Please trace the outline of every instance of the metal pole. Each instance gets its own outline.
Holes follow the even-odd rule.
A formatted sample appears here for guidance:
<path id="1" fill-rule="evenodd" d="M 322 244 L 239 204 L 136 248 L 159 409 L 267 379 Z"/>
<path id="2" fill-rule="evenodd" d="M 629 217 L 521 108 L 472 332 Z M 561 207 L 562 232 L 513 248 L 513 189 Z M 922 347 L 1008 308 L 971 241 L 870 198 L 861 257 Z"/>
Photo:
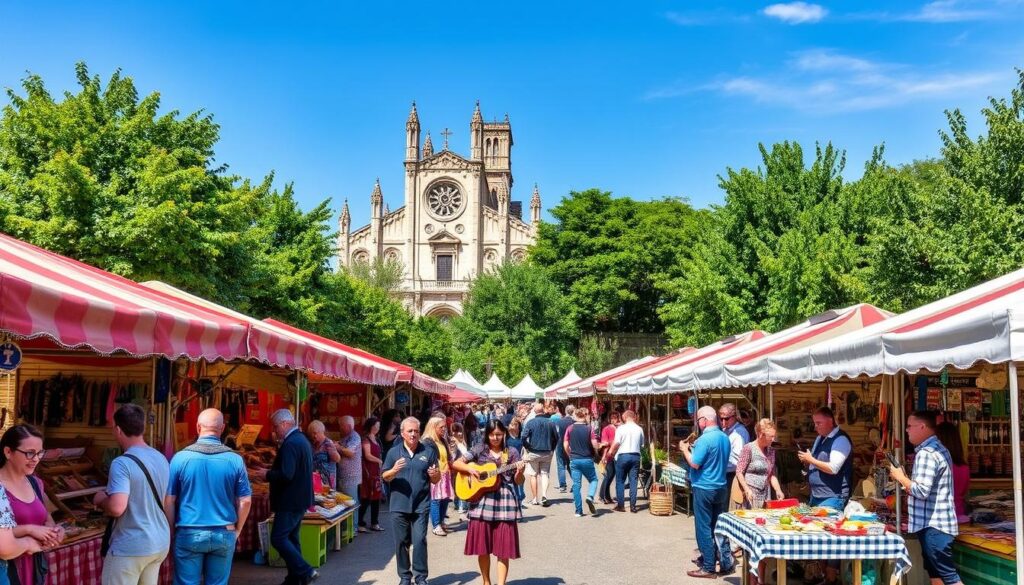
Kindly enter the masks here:
<path id="1" fill-rule="evenodd" d="M 1020 402 L 1016 363 L 1011 360 L 1008 365 L 1009 383 L 1011 406 L 1011 445 L 1013 460 L 1013 484 L 1015 519 L 1016 556 L 1016 565 L 1018 572 L 1024 567 L 1024 495 L 1022 491 L 1021 431 L 1021 421 Z"/>
<path id="2" fill-rule="evenodd" d="M 672 448 L 671 443 L 671 395 L 666 395 L 666 412 L 665 416 L 666 423 L 665 428 L 666 436 L 665 449 L 666 455 L 671 462 L 671 456 L 670 456 Z"/>
<path id="3" fill-rule="evenodd" d="M 774 415 L 774 385 L 769 384 L 769 418 L 773 421 L 775 420 Z"/>
<path id="4" fill-rule="evenodd" d="M 893 422 L 894 446 L 895 455 L 898 461 L 905 463 L 903 442 L 905 434 L 903 413 L 904 397 L 904 377 L 901 373 L 895 376 L 896 388 L 896 403 L 892 409 L 894 418 Z M 896 501 L 896 531 L 897 535 L 902 535 L 901 527 L 902 519 L 902 507 L 903 491 L 897 485 L 895 503 Z"/>

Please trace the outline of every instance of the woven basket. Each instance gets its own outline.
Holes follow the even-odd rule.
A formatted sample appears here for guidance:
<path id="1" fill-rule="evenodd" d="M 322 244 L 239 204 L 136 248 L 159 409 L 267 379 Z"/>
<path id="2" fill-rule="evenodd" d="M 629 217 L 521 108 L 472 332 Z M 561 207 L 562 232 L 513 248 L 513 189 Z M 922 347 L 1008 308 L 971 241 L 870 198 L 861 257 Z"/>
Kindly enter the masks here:
<path id="1" fill-rule="evenodd" d="M 649 510 L 652 515 L 661 516 L 669 516 L 673 514 L 674 494 L 672 485 L 654 484 L 649 497 Z"/>

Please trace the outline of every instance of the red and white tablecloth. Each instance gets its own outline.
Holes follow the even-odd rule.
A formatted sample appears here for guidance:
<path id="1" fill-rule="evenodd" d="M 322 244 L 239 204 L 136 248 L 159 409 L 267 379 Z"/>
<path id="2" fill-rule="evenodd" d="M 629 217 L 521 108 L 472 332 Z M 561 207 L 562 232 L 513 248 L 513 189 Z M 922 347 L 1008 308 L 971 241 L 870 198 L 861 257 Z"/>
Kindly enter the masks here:
<path id="1" fill-rule="evenodd" d="M 47 580 L 47 585 L 100 585 L 101 579 L 103 560 L 100 553 L 102 534 L 95 537 L 57 548 L 46 553 L 50 571 Z M 169 556 L 160 567 L 159 585 L 169 585 L 173 584 L 172 562 Z"/>
<path id="2" fill-rule="evenodd" d="M 271 514 L 269 499 L 269 495 L 253 495 L 249 516 L 236 542 L 236 552 L 250 552 L 259 550 L 260 546 L 258 532 L 258 525 L 269 518 Z"/>

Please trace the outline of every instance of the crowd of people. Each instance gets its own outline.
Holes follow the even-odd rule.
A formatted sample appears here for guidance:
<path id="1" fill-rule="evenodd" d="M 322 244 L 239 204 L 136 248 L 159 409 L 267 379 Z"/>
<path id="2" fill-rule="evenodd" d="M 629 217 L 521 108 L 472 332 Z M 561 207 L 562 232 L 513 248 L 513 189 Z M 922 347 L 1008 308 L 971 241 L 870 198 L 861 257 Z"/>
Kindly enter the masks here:
<path id="1" fill-rule="evenodd" d="M 497 564 L 496 583 L 507 583 L 511 561 L 520 557 L 518 525 L 527 506 L 548 507 L 549 471 L 554 466 L 560 493 L 571 487 L 576 518 L 596 514 L 599 502 L 618 512 L 637 512 L 638 469 L 646 438 L 632 410 L 596 414 L 588 409 L 540 401 L 506 410 L 501 406 L 451 408 L 409 416 L 393 410 L 365 421 L 359 434 L 351 417 L 342 418 L 340 440 L 329 439 L 320 420 L 309 422 L 303 435 L 289 409 L 272 413 L 271 426 L 279 447 L 271 469 L 264 471 L 274 518 L 270 539 L 288 568 L 284 585 L 306 585 L 320 576 L 301 556 L 298 528 L 314 501 L 314 474 L 356 501 L 358 534 L 391 531 L 400 585 L 424 585 L 428 576 L 427 534 L 445 537 L 453 531 L 450 525 L 466 521 L 464 553 L 476 558 L 484 585 L 490 585 L 492 556 Z M 227 584 L 237 538 L 248 518 L 252 491 L 242 458 L 223 443 L 224 414 L 207 408 L 197 417 L 197 441 L 168 459 L 145 443 L 146 414 L 141 407 L 128 403 L 114 412 L 112 433 L 124 453 L 111 462 L 108 487 L 95 495 L 94 504 L 111 519 L 103 541 L 102 584 L 156 585 L 161 564 L 171 555 L 176 584 Z M 700 407 L 695 415 L 696 431 L 678 445 L 690 473 L 697 547 L 691 578 L 718 578 L 736 571 L 732 543 L 713 534 L 720 515 L 733 508 L 762 508 L 769 499 L 785 497 L 776 473 L 774 422 L 764 418 L 752 425 L 753 439 L 733 403 Z M 952 557 L 952 543 L 963 511 L 967 476 L 959 434 L 929 412 L 919 411 L 908 417 L 907 434 L 917 452 L 912 474 L 893 464 L 890 475 L 909 495 L 909 529 L 921 541 L 925 567 L 932 580 L 950 585 L 960 582 Z M 18 424 L 0 437 L 0 564 L 0 583 L 44 583 L 47 567 L 41 552 L 60 544 L 66 535 L 49 513 L 50 503 L 34 470 L 45 454 L 42 434 L 30 425 Z M 845 509 L 853 489 L 852 441 L 826 406 L 811 415 L 817 435 L 811 448 L 798 453 L 810 491 L 810 505 Z M 827 560 L 821 584 L 837 582 L 839 564 Z M 466 478 L 467 501 L 459 500 L 457 477 Z M 387 498 L 389 526 L 380 525 L 381 502 Z M 448 508 L 454 503 L 455 517 L 449 522 Z"/>

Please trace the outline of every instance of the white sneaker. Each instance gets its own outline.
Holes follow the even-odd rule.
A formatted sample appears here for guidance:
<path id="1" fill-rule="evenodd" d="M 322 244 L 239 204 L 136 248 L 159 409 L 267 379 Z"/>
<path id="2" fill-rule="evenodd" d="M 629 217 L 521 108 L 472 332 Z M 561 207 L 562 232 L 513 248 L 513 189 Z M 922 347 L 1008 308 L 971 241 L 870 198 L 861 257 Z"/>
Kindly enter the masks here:
<path id="1" fill-rule="evenodd" d="M 584 514 L 579 513 L 575 513 L 574 515 L 576 518 L 580 518 L 584 517 Z"/>
<path id="2" fill-rule="evenodd" d="M 530 506 L 539 506 L 540 504 L 541 503 L 537 500 L 536 499 L 532 500 L 529 503 Z"/>

